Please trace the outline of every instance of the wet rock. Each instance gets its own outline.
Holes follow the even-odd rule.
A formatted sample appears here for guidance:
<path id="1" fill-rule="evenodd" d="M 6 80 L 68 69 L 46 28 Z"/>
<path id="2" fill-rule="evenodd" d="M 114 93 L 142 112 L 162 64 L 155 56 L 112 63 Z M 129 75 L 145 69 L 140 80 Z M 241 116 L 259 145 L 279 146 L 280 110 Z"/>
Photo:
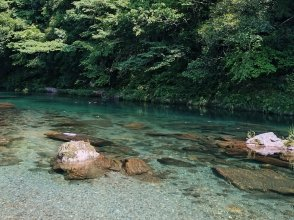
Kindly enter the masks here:
<path id="1" fill-rule="evenodd" d="M 11 103 L 0 103 L 0 109 L 11 109 L 16 108 L 14 107 L 16 106 Z"/>
<path id="2" fill-rule="evenodd" d="M 94 137 L 88 135 L 72 133 L 64 133 L 53 131 L 51 131 L 44 134 L 48 137 L 48 138 L 61 141 L 66 141 L 64 142 L 71 141 L 84 141 L 88 142 L 92 145 L 95 146 L 100 147 L 108 145 L 112 145 L 114 144 L 110 141 Z"/>
<path id="3" fill-rule="evenodd" d="M 240 168 L 220 167 L 215 167 L 214 169 L 216 173 L 232 184 L 240 189 L 245 190 L 254 190 L 266 192 L 266 191 L 270 191 L 288 195 L 294 195 L 294 183 L 293 179 L 289 178 L 274 171 L 268 169 L 264 169 L 252 170 Z"/>
<path id="4" fill-rule="evenodd" d="M 165 165 L 169 165 L 181 167 L 194 167 L 195 165 L 191 163 L 179 160 L 172 158 L 160 158 L 162 159 L 157 159 L 158 162 Z"/>
<path id="5" fill-rule="evenodd" d="M 131 158 L 123 160 L 123 167 L 127 174 L 131 176 L 134 175 L 140 175 L 144 173 L 151 171 L 151 169 L 143 160 L 135 158 Z"/>
<path id="6" fill-rule="evenodd" d="M 130 123 L 123 125 L 123 127 L 134 130 L 140 130 L 146 128 L 145 124 L 144 124 L 140 122 L 132 122 L 134 123 Z"/>

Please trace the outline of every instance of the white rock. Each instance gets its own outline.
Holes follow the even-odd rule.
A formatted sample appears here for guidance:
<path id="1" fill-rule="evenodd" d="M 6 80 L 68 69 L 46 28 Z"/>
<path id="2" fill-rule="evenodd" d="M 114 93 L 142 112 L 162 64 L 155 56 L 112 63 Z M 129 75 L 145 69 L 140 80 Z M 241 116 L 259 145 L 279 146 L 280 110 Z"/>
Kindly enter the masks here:
<path id="1" fill-rule="evenodd" d="M 58 152 L 58 160 L 63 163 L 72 163 L 81 162 L 89 160 L 92 160 L 96 158 L 100 155 L 90 143 L 82 141 L 72 141 L 65 143 L 60 146 Z"/>
<path id="2" fill-rule="evenodd" d="M 267 132 L 269 133 L 265 133 L 257 135 L 252 138 L 248 139 L 246 142 L 247 147 L 255 152 L 260 154 L 263 155 L 271 155 L 277 153 L 282 153 L 286 151 L 287 149 L 282 140 L 276 136 L 273 132 Z"/>

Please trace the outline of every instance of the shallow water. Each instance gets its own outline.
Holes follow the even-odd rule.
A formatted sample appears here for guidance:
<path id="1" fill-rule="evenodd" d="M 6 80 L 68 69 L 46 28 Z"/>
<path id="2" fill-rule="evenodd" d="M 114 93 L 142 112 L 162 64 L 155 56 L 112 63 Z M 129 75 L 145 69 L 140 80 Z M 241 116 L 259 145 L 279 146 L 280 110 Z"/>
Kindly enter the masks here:
<path id="1" fill-rule="evenodd" d="M 229 157 L 220 149 L 212 144 L 208 146 L 195 141 L 162 136 L 151 136 L 147 134 L 162 133 L 167 134 L 176 133 L 202 135 L 209 137 L 233 136 L 245 140 L 248 129 L 257 133 L 272 131 L 281 136 L 286 136 L 288 127 L 293 124 L 293 118 L 240 112 L 235 113 L 223 111 L 198 111 L 180 107 L 109 102 L 103 102 L 93 99 L 59 97 L 55 96 L 25 96 L 13 98 L 0 99 L 0 102 L 10 102 L 16 105 L 16 109 L 8 110 L 0 110 L 0 137 L 7 137 L 11 142 L 0 146 L 0 219 L 191 219 L 294 219 L 294 197 L 278 195 L 274 193 L 248 192 L 239 190 L 214 174 L 211 168 L 218 165 L 258 169 L 262 165 L 244 157 Z M 48 139 L 43 134 L 50 130 L 81 133 L 113 141 L 117 145 L 113 147 L 106 146 L 100 149 L 107 155 L 122 157 L 139 157 L 147 160 L 154 170 L 162 179 L 160 183 L 147 183 L 115 172 L 99 179 L 83 181 L 66 181 L 62 175 L 52 172 L 49 164 L 61 142 Z M 181 160 L 176 164 L 162 164 L 157 160 L 166 157 Z M 285 168 L 272 167 L 277 171 L 293 178 L 293 170 Z M 124 126 L 133 122 L 145 124 L 143 129 L 130 129 Z"/>

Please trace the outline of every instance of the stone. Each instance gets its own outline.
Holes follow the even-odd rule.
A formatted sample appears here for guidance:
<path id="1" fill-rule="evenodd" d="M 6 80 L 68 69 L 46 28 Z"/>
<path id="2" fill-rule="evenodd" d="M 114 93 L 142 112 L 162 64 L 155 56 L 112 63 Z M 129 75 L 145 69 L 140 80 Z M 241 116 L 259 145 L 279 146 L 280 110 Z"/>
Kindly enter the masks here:
<path id="1" fill-rule="evenodd" d="M 95 161 L 95 165 L 103 169 L 105 169 L 113 171 L 117 171 L 117 172 L 121 171 L 122 167 L 122 162 L 118 160 L 114 159 L 111 159 L 106 157 L 102 155 L 100 155 L 100 157 Z"/>
<path id="2" fill-rule="evenodd" d="M 195 165 L 191 163 L 179 160 L 173 158 L 169 158 L 165 157 L 166 158 L 157 159 L 158 162 L 165 165 L 169 165 L 181 167 L 194 167 Z"/>
<path id="3" fill-rule="evenodd" d="M 96 161 L 100 156 L 100 155 L 90 143 L 82 141 L 70 141 L 72 142 L 65 143 L 60 146 L 58 150 L 58 154 L 54 160 L 52 166 L 53 170 L 63 172 L 65 172 L 66 179 L 73 179 L 77 180 L 84 179 L 96 178 L 96 177 L 104 175 L 105 171 L 96 165 Z"/>
<path id="4" fill-rule="evenodd" d="M 0 109 L 11 109 L 15 108 L 15 105 L 11 103 L 0 103 Z"/>
<path id="5" fill-rule="evenodd" d="M 44 134 L 51 139 L 68 142 L 69 141 L 85 141 L 90 143 L 91 145 L 99 147 L 106 146 L 108 145 L 109 146 L 114 144 L 110 141 L 99 138 L 98 138 L 83 134 L 69 133 L 65 133 L 53 131 L 51 131 Z"/>
<path id="6" fill-rule="evenodd" d="M 294 161 L 294 147 L 287 147 L 287 150 L 283 152 L 280 156 L 281 159 L 287 161 L 291 164 L 293 165 Z"/>
<path id="7" fill-rule="evenodd" d="M 134 130 L 140 130 L 146 128 L 146 127 L 143 123 L 139 122 L 132 122 L 134 123 L 130 123 L 123 125 L 123 127 Z"/>
<path id="8" fill-rule="evenodd" d="M 265 192 L 271 191 L 274 192 L 287 195 L 294 195 L 294 180 L 269 169 L 262 169 L 252 170 L 240 168 L 224 167 L 215 167 L 214 170 L 216 173 L 235 186 L 242 190 L 253 190 Z"/>
<path id="9" fill-rule="evenodd" d="M 76 180 L 89 179 L 100 177 L 111 171 L 121 172 L 122 171 L 128 175 L 132 176 L 141 175 L 145 175 L 138 179 L 150 182 L 157 182 L 158 178 L 154 175 L 150 167 L 142 160 L 136 158 L 132 158 L 120 160 L 108 158 L 101 154 L 96 151 L 94 146 L 92 146 L 89 142 L 79 141 L 72 141 L 63 144 L 59 147 L 58 154 L 51 163 L 52 169 L 57 172 L 64 173 L 66 179 L 72 180 Z"/>
<path id="10" fill-rule="evenodd" d="M 285 152 L 287 148 L 284 144 L 282 140 L 276 136 L 273 132 L 269 132 L 267 133 L 263 133 L 255 136 L 251 138 L 246 141 L 246 146 L 251 150 L 261 155 L 268 156 L 266 155 L 271 155 L 279 153 Z"/>
<path id="11" fill-rule="evenodd" d="M 93 160 L 99 157 L 100 154 L 97 152 L 93 146 L 91 146 L 89 142 L 79 141 L 71 141 L 61 145 L 58 150 L 57 158 L 57 162 L 58 161 L 62 163 L 72 163 L 83 162 L 89 160 Z"/>
<path id="12" fill-rule="evenodd" d="M 127 174 L 131 176 L 136 175 L 140 175 L 146 173 L 147 173 L 152 170 L 151 169 L 143 160 L 135 158 L 130 158 L 123 160 L 123 168 L 126 172 Z"/>

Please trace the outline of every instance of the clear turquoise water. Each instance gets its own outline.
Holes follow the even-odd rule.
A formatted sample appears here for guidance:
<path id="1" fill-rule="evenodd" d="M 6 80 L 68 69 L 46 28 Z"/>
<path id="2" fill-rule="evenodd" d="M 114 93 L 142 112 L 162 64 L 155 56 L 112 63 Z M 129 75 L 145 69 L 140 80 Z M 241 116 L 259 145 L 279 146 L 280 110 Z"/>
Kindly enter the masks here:
<path id="1" fill-rule="evenodd" d="M 10 102 L 16 105 L 17 109 L 0 111 L 0 136 L 12 139 L 11 143 L 7 146 L 0 147 L 0 219 L 148 219 L 294 219 L 294 198 L 271 193 L 251 192 L 241 191 L 215 175 L 211 168 L 217 165 L 225 165 L 248 168 L 258 168 L 262 165 L 245 158 L 228 157 L 217 147 L 202 147 L 194 151 L 184 151 L 185 147 L 197 147 L 200 143 L 167 137 L 152 137 L 145 134 L 149 132 L 162 133 L 190 133 L 209 136 L 231 135 L 245 140 L 247 131 L 252 129 L 257 133 L 272 131 L 281 136 L 286 136 L 288 127 L 293 124 L 293 118 L 240 112 L 193 110 L 184 107 L 108 102 L 87 98 L 72 98 L 52 96 L 26 96 L 22 97 L 1 99 L 0 102 Z M 126 157 L 136 156 L 147 160 L 154 170 L 164 178 L 161 183 L 147 183 L 116 173 L 110 173 L 107 177 L 85 181 L 65 181 L 62 175 L 51 172 L 49 163 L 61 142 L 48 139 L 43 134 L 50 130 L 83 133 L 115 142 L 120 148 L 107 147 L 100 149 L 108 154 Z M 169 157 L 191 163 L 193 167 L 183 167 L 160 164 L 157 160 L 163 157 Z M 146 129 L 132 130 L 124 127 L 123 125 L 134 122 L 139 122 L 145 125 Z M 293 170 L 275 167 L 275 170 L 293 178 Z"/>

